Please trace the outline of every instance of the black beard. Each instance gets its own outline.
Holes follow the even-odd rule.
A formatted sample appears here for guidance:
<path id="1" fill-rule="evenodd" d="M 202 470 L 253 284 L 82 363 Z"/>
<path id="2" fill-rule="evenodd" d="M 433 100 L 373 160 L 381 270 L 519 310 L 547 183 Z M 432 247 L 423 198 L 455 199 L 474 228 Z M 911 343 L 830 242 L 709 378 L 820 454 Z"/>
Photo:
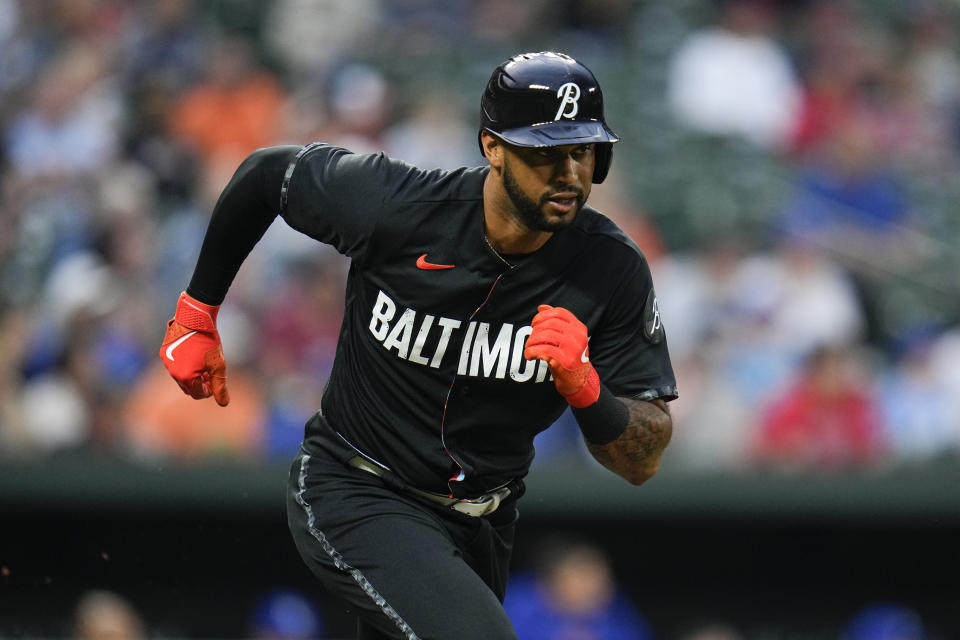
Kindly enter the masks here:
<path id="1" fill-rule="evenodd" d="M 567 228 L 584 204 L 584 199 L 582 193 L 578 192 L 576 210 L 571 218 L 567 219 L 563 218 L 554 220 L 548 219 L 543 212 L 543 208 L 547 203 L 551 194 L 548 192 L 541 197 L 539 202 L 534 201 L 522 192 L 507 164 L 503 165 L 503 182 L 505 190 L 516 210 L 518 222 L 527 229 L 552 233 Z"/>

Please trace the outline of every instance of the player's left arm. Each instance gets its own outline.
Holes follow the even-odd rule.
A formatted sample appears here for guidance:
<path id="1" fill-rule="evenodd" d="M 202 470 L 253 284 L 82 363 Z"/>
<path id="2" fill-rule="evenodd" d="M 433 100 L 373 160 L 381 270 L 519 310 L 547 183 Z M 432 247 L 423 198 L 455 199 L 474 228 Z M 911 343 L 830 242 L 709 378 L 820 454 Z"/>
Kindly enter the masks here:
<path id="1" fill-rule="evenodd" d="M 619 397 L 614 399 L 626 407 L 628 416 L 624 430 L 615 440 L 603 444 L 591 442 L 590 438 L 585 434 L 585 442 L 592 456 L 605 467 L 623 477 L 634 485 L 642 484 L 657 472 L 662 454 L 672 437 L 672 420 L 667 403 L 660 399 L 645 401 L 628 398 Z"/>
<path id="2" fill-rule="evenodd" d="M 666 403 L 658 398 L 643 400 L 615 396 L 601 381 L 589 358 L 587 327 L 566 308 L 541 305 L 531 323 L 532 331 L 527 341 L 524 354 L 527 359 L 542 359 L 549 365 L 557 390 L 571 405 L 590 452 L 603 465 L 637 486 L 656 474 L 662 454 L 672 435 L 672 420 Z"/>

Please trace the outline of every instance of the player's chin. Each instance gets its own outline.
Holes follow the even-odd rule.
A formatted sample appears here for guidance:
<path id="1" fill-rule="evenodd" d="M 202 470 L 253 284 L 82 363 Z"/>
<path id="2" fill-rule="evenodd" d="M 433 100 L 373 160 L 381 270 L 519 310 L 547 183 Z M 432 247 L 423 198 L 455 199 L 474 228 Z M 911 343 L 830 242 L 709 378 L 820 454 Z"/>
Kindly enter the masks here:
<path id="1" fill-rule="evenodd" d="M 573 201 L 572 205 L 566 204 L 559 206 L 552 201 L 548 201 L 541 209 L 542 214 L 541 225 L 542 230 L 549 231 L 558 231 L 567 227 L 572 223 L 581 207 L 580 201 Z"/>

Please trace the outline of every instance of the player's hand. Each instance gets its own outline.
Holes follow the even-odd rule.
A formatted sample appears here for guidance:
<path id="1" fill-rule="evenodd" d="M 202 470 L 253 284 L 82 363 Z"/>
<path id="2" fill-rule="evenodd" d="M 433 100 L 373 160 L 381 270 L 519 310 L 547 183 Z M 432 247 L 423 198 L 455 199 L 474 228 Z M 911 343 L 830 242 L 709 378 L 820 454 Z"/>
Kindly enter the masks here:
<path id="1" fill-rule="evenodd" d="M 174 317 L 167 324 L 167 330 L 159 351 L 159 356 L 171 375 L 185 393 L 197 399 L 213 396 L 220 407 L 229 404 L 229 396 L 226 385 L 226 366 L 216 322 L 219 307 L 201 303 L 184 292 L 179 297 Z"/>
<path id="2" fill-rule="evenodd" d="M 529 360 L 536 359 L 544 360 L 550 368 L 558 392 L 565 397 L 570 405 L 576 408 L 586 407 L 596 402 L 600 393 L 600 382 L 597 372 L 589 361 L 587 328 L 574 314 L 565 308 L 540 305 L 531 323 L 532 331 L 526 343 L 524 357 Z"/>

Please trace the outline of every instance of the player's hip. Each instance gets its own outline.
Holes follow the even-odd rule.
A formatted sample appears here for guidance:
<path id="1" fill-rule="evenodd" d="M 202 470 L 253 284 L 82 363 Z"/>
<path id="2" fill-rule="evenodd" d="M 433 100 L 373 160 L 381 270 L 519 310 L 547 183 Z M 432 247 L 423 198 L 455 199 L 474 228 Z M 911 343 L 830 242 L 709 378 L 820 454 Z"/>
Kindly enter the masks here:
<path id="1" fill-rule="evenodd" d="M 445 544 L 458 553 L 501 599 L 504 593 L 518 515 L 515 499 L 509 499 L 491 516 L 471 517 L 437 504 L 432 504 L 389 487 L 378 477 L 349 466 L 321 451 L 313 453 L 302 450 L 291 466 L 287 497 L 288 524 L 302 556 L 321 557 L 323 564 L 343 570 L 339 558 L 346 558 L 345 566 L 359 559 L 375 564 L 383 540 L 395 540 L 398 531 L 408 532 L 406 544 L 421 544 L 438 551 Z"/>

